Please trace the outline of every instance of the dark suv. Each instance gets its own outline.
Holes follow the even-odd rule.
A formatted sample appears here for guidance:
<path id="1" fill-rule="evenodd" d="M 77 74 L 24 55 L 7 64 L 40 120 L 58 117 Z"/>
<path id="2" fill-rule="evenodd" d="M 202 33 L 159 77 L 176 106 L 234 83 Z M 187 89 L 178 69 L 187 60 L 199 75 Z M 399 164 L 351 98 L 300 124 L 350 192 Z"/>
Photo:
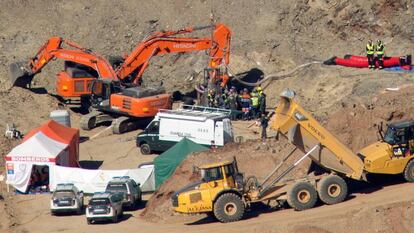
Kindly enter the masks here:
<path id="1" fill-rule="evenodd" d="M 113 177 L 113 179 L 108 182 L 105 192 L 112 193 L 122 193 L 123 197 L 123 205 L 129 207 L 136 207 L 142 199 L 142 194 L 139 182 L 138 185 L 134 180 L 127 176 L 123 176 L 121 177 Z"/>

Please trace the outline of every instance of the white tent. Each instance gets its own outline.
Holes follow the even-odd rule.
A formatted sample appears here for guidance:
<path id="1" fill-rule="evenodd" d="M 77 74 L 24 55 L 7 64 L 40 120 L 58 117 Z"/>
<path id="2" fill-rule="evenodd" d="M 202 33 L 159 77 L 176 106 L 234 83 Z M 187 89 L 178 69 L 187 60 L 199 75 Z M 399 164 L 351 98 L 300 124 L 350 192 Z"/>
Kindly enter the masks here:
<path id="1" fill-rule="evenodd" d="M 6 157 L 7 179 L 7 184 L 14 186 L 18 191 L 25 192 L 29 183 L 33 165 L 47 165 L 60 164 L 64 166 L 69 166 L 69 159 L 68 144 L 65 144 L 52 139 L 41 132 L 38 132 L 21 144 L 15 147 Z"/>
<path id="2" fill-rule="evenodd" d="M 92 170 L 88 169 L 76 168 L 57 166 L 50 166 L 50 174 L 49 181 L 50 179 L 49 187 L 52 192 L 55 188 L 58 183 L 72 183 L 80 190 L 86 193 L 102 192 L 105 191 L 106 186 L 109 181 L 114 177 L 119 176 L 128 176 L 133 179 L 138 183 L 140 183 L 141 190 L 144 192 L 151 192 L 155 190 L 154 167 L 140 168 L 135 169 L 113 170 Z"/>

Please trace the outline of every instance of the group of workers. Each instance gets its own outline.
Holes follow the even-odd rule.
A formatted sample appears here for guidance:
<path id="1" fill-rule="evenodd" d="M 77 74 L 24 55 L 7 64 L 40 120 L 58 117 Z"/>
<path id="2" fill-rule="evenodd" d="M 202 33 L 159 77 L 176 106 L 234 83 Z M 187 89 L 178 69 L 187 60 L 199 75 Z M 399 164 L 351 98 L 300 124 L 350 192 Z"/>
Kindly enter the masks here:
<path id="1" fill-rule="evenodd" d="M 263 90 L 260 86 L 256 87 L 250 93 L 246 87 L 238 93 L 236 87 L 232 86 L 229 90 L 225 89 L 221 94 L 217 94 L 213 88 L 209 90 L 207 98 L 209 107 L 226 109 L 233 110 L 241 110 L 243 114 L 242 115 L 242 119 L 245 120 L 257 119 L 263 114 L 265 114 L 266 108 L 266 96 Z"/>
<path id="2" fill-rule="evenodd" d="M 383 63 L 383 59 L 385 54 L 385 47 L 384 43 L 380 40 L 377 40 L 377 44 L 375 44 L 371 41 L 373 40 L 368 40 L 368 42 L 366 46 L 366 52 L 368 60 L 368 66 L 370 69 L 374 69 L 376 68 L 375 64 L 377 60 L 378 62 L 378 67 L 379 69 L 383 69 L 384 65 Z"/>

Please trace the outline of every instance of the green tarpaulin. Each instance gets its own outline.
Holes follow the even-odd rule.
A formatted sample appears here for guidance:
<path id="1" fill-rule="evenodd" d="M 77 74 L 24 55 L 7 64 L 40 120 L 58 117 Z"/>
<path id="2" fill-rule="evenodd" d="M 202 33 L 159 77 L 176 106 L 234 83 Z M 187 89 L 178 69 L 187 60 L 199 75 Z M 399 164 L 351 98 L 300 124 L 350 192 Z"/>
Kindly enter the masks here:
<path id="1" fill-rule="evenodd" d="M 208 147 L 198 144 L 186 138 L 185 138 L 168 150 L 158 156 L 154 159 L 155 171 L 155 181 L 156 189 L 166 180 L 172 175 L 176 168 L 188 155 L 192 153 L 209 149 Z"/>

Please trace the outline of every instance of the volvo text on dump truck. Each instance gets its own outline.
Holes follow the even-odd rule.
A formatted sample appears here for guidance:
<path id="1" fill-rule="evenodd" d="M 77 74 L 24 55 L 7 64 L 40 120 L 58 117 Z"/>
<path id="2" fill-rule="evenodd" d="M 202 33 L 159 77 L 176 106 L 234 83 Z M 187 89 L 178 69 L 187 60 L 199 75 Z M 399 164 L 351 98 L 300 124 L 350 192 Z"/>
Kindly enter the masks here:
<path id="1" fill-rule="evenodd" d="M 136 144 L 140 149 L 142 154 L 149 154 L 155 151 L 160 152 L 166 151 L 178 142 L 185 137 L 199 144 L 211 146 L 222 146 L 227 143 L 233 141 L 233 132 L 231 122 L 227 114 L 220 112 L 203 111 L 191 109 L 180 109 L 176 110 L 163 110 L 158 113 L 150 124 L 146 128 L 143 132 L 139 133 L 136 140 Z"/>
<path id="2" fill-rule="evenodd" d="M 363 149 L 358 153 L 354 153 L 319 123 L 294 100 L 295 94 L 291 91 L 286 91 L 281 94 L 281 99 L 276 109 L 274 118 L 271 127 L 284 136 L 301 151 L 305 154 L 285 170 L 276 175 L 282 164 L 292 153 L 284 157 L 282 162 L 260 183 L 254 176 L 245 179 L 243 173 L 239 172 L 236 161 L 225 161 L 200 167 L 202 180 L 174 193 L 172 197 L 172 202 L 175 211 L 183 213 L 193 213 L 212 212 L 217 219 L 222 222 L 230 222 L 239 220 L 243 217 L 246 207 L 252 203 L 272 200 L 285 201 L 294 209 L 301 210 L 312 208 L 319 198 L 324 204 L 335 204 L 343 201 L 347 197 L 348 187 L 344 178 L 349 178 L 357 180 L 364 180 L 369 173 L 384 174 L 403 174 L 407 181 L 414 182 L 414 122 L 406 122 L 391 124 L 385 134 L 381 133 L 383 139 Z M 314 173 L 302 179 L 282 181 L 285 176 L 308 156 L 326 172 Z"/>

